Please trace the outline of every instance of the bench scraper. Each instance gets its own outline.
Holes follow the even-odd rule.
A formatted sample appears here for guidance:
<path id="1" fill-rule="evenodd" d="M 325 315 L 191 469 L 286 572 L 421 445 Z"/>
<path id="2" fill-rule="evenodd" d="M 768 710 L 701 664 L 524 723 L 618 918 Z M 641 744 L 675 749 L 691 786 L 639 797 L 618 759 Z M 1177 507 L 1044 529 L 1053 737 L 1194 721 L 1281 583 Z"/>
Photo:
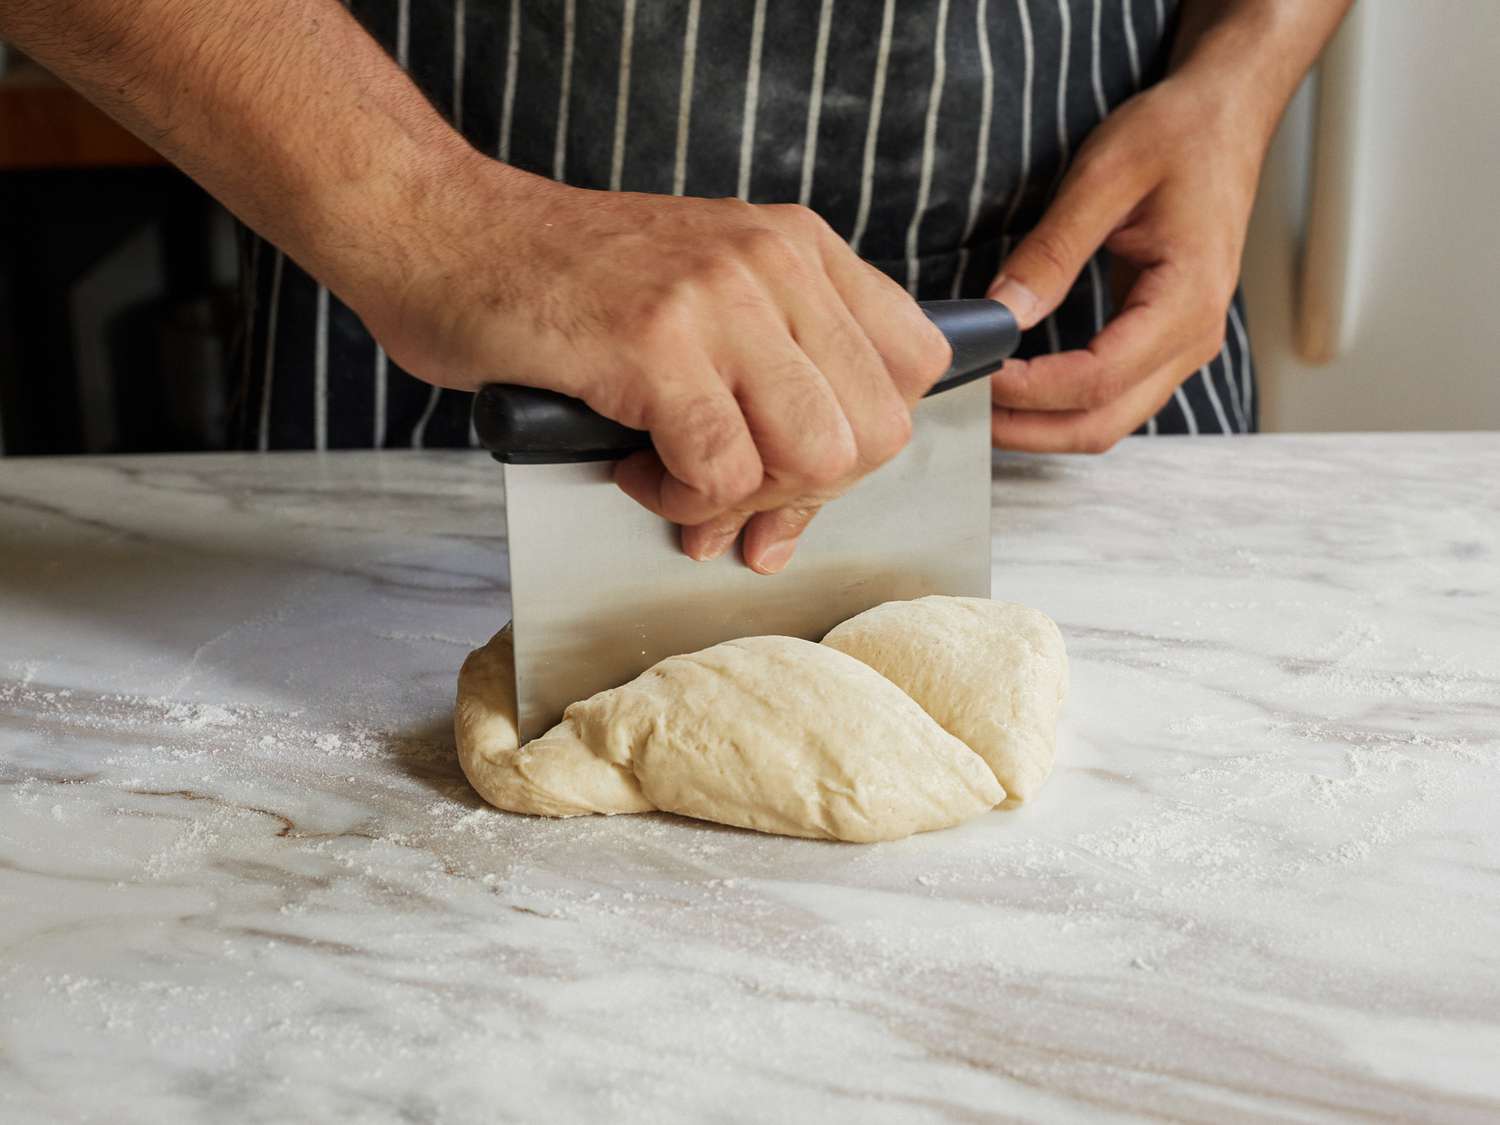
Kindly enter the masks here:
<path id="1" fill-rule="evenodd" d="M 751 572 L 734 550 L 712 562 L 697 562 L 680 553 L 678 528 L 638 506 L 612 483 L 612 461 L 650 444 L 650 436 L 600 417 L 579 400 L 522 385 L 489 384 L 476 395 L 473 420 L 480 442 L 502 465 L 512 606 L 519 732 L 523 743 L 558 721 L 567 705 L 628 681 L 661 659 L 742 636 L 782 633 L 817 641 L 834 625 L 879 603 L 934 594 L 990 596 L 990 399 L 987 379 L 1019 343 L 1019 331 L 1010 310 L 990 300 L 929 301 L 921 306 L 954 346 L 954 364 L 914 411 L 913 436 L 904 451 L 823 509 L 808 527 L 787 570 L 769 577 Z"/>

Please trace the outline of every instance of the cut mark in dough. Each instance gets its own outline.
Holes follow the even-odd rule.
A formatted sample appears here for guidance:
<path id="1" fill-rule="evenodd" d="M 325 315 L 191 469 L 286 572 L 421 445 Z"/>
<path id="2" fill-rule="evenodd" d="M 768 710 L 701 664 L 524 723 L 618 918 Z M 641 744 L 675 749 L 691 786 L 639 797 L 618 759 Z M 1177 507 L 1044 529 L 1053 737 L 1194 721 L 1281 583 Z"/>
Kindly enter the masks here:
<path id="1" fill-rule="evenodd" d="M 1066 656 L 1057 626 L 1034 609 L 982 599 L 930 597 L 879 606 L 836 627 L 821 644 L 783 636 L 747 637 L 662 661 L 629 683 L 569 706 L 561 723 L 524 746 L 519 745 L 515 715 L 513 654 L 508 626 L 466 660 L 460 673 L 454 730 L 465 776 L 487 801 L 509 811 L 550 816 L 664 811 L 783 835 L 870 842 L 951 826 L 997 806 L 1033 797 L 1052 769 L 1057 718 L 1068 684 Z"/>

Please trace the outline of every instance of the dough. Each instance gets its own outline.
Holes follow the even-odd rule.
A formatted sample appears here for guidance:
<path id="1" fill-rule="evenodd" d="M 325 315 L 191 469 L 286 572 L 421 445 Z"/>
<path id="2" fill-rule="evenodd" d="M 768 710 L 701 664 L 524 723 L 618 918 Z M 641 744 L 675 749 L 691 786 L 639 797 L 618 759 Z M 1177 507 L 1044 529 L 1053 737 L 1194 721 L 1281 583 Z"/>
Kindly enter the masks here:
<path id="1" fill-rule="evenodd" d="M 1006 800 L 1002 771 L 1016 777 L 1029 797 L 1046 777 L 1067 668 L 1056 626 L 1037 612 L 978 599 L 930 598 L 878 607 L 841 625 L 821 645 L 789 637 L 751 637 L 662 661 L 631 682 L 571 705 L 558 725 L 523 747 L 518 745 L 509 627 L 467 658 L 459 677 L 455 725 L 460 760 L 467 777 L 485 799 L 504 810 L 553 816 L 639 812 L 655 809 L 780 834 L 861 842 L 890 839 L 957 824 Z M 926 653 L 938 667 L 925 669 L 902 659 L 908 649 Z"/>
<path id="2" fill-rule="evenodd" d="M 1067 659 L 1060 631 L 1047 616 L 1026 606 L 973 598 L 925 597 L 917 600 L 882 604 L 835 627 L 822 641 L 874 668 L 915 700 L 932 718 L 984 759 L 1015 804 L 1033 798 L 1050 774 L 1054 758 L 1056 725 L 1068 687 Z"/>
<path id="3" fill-rule="evenodd" d="M 471 653 L 460 670 L 454 730 L 462 768 L 475 789 L 490 803 L 506 810 L 558 817 L 574 816 L 589 813 L 624 813 L 650 811 L 655 807 L 644 797 L 631 769 L 599 758 L 580 743 L 548 742 L 544 749 L 541 738 L 519 747 L 511 633 L 508 624 L 487 645 Z"/>

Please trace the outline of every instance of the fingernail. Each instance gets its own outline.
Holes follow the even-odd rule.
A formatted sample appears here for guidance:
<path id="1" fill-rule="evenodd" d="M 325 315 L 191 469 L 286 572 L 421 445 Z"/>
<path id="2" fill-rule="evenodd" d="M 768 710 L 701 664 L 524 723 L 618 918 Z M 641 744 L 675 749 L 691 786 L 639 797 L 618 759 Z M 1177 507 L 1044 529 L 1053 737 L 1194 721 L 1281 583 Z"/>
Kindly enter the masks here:
<path id="1" fill-rule="evenodd" d="M 737 534 L 737 530 L 722 532 L 706 540 L 700 556 L 700 561 L 709 561 L 720 558 L 728 551 L 735 541 Z"/>
<path id="2" fill-rule="evenodd" d="M 796 539 L 788 539 L 773 544 L 765 549 L 761 554 L 759 561 L 759 569 L 768 574 L 780 572 L 788 564 L 796 548 Z"/>
<path id="3" fill-rule="evenodd" d="M 680 532 L 680 539 L 683 551 L 695 561 L 702 562 L 710 561 L 722 554 L 727 547 L 725 534 L 720 530 L 710 534 L 701 527 L 681 527 Z"/>
<path id="4" fill-rule="evenodd" d="M 1009 308 L 1023 328 L 1031 328 L 1038 318 L 1039 300 L 1035 293 L 1019 281 L 1001 275 L 991 288 L 989 296 Z"/>

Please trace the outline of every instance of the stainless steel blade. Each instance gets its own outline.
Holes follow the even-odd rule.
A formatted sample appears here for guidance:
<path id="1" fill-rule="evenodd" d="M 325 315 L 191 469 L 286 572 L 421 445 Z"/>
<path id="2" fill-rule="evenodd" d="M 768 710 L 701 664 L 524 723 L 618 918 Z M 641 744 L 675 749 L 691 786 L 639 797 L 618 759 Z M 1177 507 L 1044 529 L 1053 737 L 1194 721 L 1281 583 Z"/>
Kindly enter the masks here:
<path id="1" fill-rule="evenodd" d="M 635 505 L 613 485 L 610 462 L 503 466 L 520 734 L 524 742 L 555 724 L 568 704 L 629 680 L 661 659 L 745 635 L 782 634 L 818 640 L 837 623 L 882 602 L 934 594 L 990 596 L 989 381 L 981 379 L 921 401 L 914 415 L 913 438 L 904 452 L 822 511 L 807 530 L 789 567 L 777 576 L 752 573 L 735 554 L 705 564 L 681 555 L 677 528 Z"/>

